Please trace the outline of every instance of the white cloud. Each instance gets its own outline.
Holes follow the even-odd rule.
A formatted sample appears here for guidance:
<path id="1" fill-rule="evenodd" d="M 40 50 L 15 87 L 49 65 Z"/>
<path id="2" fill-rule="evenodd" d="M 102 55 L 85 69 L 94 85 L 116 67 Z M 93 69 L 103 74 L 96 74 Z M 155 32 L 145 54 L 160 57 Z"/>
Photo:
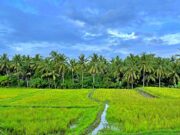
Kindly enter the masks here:
<path id="1" fill-rule="evenodd" d="M 34 51 L 38 51 L 37 50 L 39 51 L 43 49 L 47 49 L 51 48 L 53 49 L 62 48 L 66 48 L 62 46 L 61 43 L 50 42 L 42 41 L 37 42 L 39 41 L 33 41 L 31 42 L 23 42 L 13 43 L 8 45 L 9 47 L 10 48 L 16 52 L 25 53 L 30 53 Z"/>
<path id="2" fill-rule="evenodd" d="M 23 48 L 21 47 L 12 47 L 16 50 L 15 51 L 19 52 L 23 51 Z"/>
<path id="3" fill-rule="evenodd" d="M 100 35 L 101 34 L 96 34 L 87 32 L 83 35 L 86 37 L 86 36 L 95 37 Z"/>
<path id="4" fill-rule="evenodd" d="M 107 32 L 109 34 L 113 37 L 120 38 L 124 40 L 133 40 L 138 38 L 138 36 L 134 33 L 136 32 L 129 33 L 131 34 L 123 33 L 122 33 L 116 30 L 110 29 L 108 29 Z"/>
<path id="5" fill-rule="evenodd" d="M 62 19 L 68 23 L 70 23 L 75 26 L 80 27 L 84 27 L 86 24 L 84 21 L 76 19 L 73 19 L 66 16 L 57 16 Z"/>
<path id="6" fill-rule="evenodd" d="M 71 20 L 72 23 L 80 27 L 84 27 L 85 26 L 85 22 L 78 20 Z"/>
<path id="7" fill-rule="evenodd" d="M 101 36 L 101 34 L 89 33 L 91 32 L 85 32 L 83 36 L 84 39 L 91 39 L 96 37 Z"/>
<path id="8" fill-rule="evenodd" d="M 177 33 L 173 34 L 168 34 L 161 37 L 160 38 L 165 44 L 172 45 L 180 44 L 180 33 Z"/>
<path id="9" fill-rule="evenodd" d="M 154 36 L 144 37 L 143 40 L 148 43 L 155 41 L 156 41 L 157 44 L 158 40 L 160 44 L 167 45 L 175 45 L 180 44 L 180 33 L 177 33 L 173 34 L 168 34 L 161 36 Z"/>
<path id="10" fill-rule="evenodd" d="M 99 14 L 99 10 L 98 9 L 90 8 L 86 8 L 85 11 L 90 14 L 93 15 L 98 15 Z"/>

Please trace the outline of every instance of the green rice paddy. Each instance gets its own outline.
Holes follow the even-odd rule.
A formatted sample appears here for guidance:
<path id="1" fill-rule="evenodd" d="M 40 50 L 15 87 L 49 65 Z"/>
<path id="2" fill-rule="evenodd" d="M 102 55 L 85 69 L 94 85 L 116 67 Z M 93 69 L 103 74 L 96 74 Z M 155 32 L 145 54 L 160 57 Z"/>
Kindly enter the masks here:
<path id="1" fill-rule="evenodd" d="M 40 89 L 34 89 L 0 88 L 0 134 L 5 135 L 17 135 L 25 134 L 29 135 L 40 134 L 56 135 L 63 134 L 73 135 L 86 134 L 91 134 L 92 130 L 97 126 L 97 123 L 104 106 L 105 102 L 109 104 L 109 107 L 107 111 L 106 118 L 108 122 L 108 127 L 99 132 L 99 134 L 165 134 L 180 134 L 180 89 L 147 87 L 142 90 L 158 97 L 156 98 L 149 98 L 142 95 L 137 90 L 107 89 L 98 89 L 94 91 L 85 89 L 77 90 L 62 90 Z"/>

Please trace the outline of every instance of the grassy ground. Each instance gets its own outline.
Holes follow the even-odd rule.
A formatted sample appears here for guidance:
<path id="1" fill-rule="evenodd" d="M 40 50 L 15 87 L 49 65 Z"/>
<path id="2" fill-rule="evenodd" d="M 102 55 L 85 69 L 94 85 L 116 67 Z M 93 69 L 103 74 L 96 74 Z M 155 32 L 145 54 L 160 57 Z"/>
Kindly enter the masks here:
<path id="1" fill-rule="evenodd" d="M 39 134 L 80 134 L 84 132 L 89 126 L 91 124 L 95 121 L 97 115 L 100 109 L 99 104 L 89 99 L 87 96 L 90 90 L 50 90 L 18 89 L 0 89 L 0 130 L 0 134 L 25 134 L 34 135 L 34 133 Z"/>
<path id="2" fill-rule="evenodd" d="M 178 89 L 172 88 L 163 88 L 149 87 L 145 87 L 144 90 L 145 91 L 152 94 L 153 95 L 157 96 L 161 98 L 180 98 L 180 89 L 176 88 Z"/>
<path id="3" fill-rule="evenodd" d="M 48 90 L 26 89 L 6 89 L 0 88 L 0 134 L 26 134 L 30 135 L 37 134 L 80 134 L 87 133 L 88 129 L 97 119 L 97 117 L 102 110 L 102 106 L 105 101 L 108 101 L 109 107 L 107 113 L 107 119 L 109 124 L 109 128 L 103 130 L 100 134 L 144 134 L 180 134 L 180 89 L 154 88 L 144 88 L 145 91 L 162 98 L 148 98 L 143 96 L 134 90 L 99 89 L 92 92 L 92 90 Z"/>
<path id="4" fill-rule="evenodd" d="M 168 133 L 168 134 L 176 132 L 180 133 L 180 99 L 176 98 L 177 99 L 173 99 L 163 98 L 164 99 L 148 98 L 144 97 L 137 92 L 133 90 L 97 90 L 93 96 L 102 101 L 109 100 L 109 104 L 110 106 L 107 113 L 107 119 L 109 123 L 111 129 L 107 129 L 101 132 L 101 134 L 105 134 L 109 133 L 114 134 L 136 133 L 141 134 L 139 133 L 146 134 L 151 134 L 156 133 L 161 134 Z"/>

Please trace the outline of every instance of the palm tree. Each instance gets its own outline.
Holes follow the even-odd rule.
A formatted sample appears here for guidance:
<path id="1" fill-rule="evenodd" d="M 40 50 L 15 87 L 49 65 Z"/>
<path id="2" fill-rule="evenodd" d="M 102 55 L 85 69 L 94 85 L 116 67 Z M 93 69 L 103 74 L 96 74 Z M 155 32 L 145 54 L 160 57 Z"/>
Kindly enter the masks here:
<path id="1" fill-rule="evenodd" d="M 159 87 L 161 87 L 161 82 L 162 76 L 163 78 L 166 74 L 166 66 L 162 58 L 158 58 L 157 61 L 156 66 L 157 66 L 155 70 L 156 77 L 158 78 L 159 83 Z"/>
<path id="2" fill-rule="evenodd" d="M 4 76 L 4 74 L 7 75 L 8 75 L 9 71 L 9 69 L 10 63 L 8 62 L 10 62 L 7 54 L 3 54 L 0 58 L 0 70 Z"/>
<path id="3" fill-rule="evenodd" d="M 176 85 L 180 78 L 179 75 L 180 69 L 180 65 L 178 61 L 174 62 L 172 62 L 171 69 L 170 68 L 170 73 L 168 75 L 172 81 L 174 85 Z"/>
<path id="4" fill-rule="evenodd" d="M 70 59 L 69 63 L 69 67 L 71 71 L 72 83 L 73 85 L 74 83 L 74 74 L 77 68 L 77 63 L 75 59 Z"/>
<path id="5" fill-rule="evenodd" d="M 33 74 L 34 70 L 34 65 L 30 56 L 25 57 L 27 56 L 23 56 L 21 68 L 22 69 L 22 73 L 26 82 L 26 87 L 29 87 L 29 82 L 30 78 Z"/>
<path id="6" fill-rule="evenodd" d="M 67 65 L 68 65 L 67 61 L 67 57 L 63 54 L 59 54 L 58 59 L 58 63 L 59 67 L 58 65 L 59 71 L 59 72 L 62 76 L 62 83 L 64 86 L 64 82 L 65 78 L 64 80 L 66 69 L 67 71 Z"/>
<path id="7" fill-rule="evenodd" d="M 79 57 L 79 66 L 81 74 L 81 81 L 82 89 L 84 86 L 84 73 L 86 66 L 87 59 L 86 59 L 84 54 L 81 54 Z"/>
<path id="8" fill-rule="evenodd" d="M 17 75 L 18 83 L 18 87 L 20 84 L 19 85 L 20 80 L 20 75 L 22 75 L 21 64 L 21 55 L 15 55 L 12 59 L 12 64 L 16 77 Z"/>
<path id="9" fill-rule="evenodd" d="M 100 71 L 99 64 L 99 59 L 97 54 L 93 54 L 93 56 L 91 56 L 90 65 L 89 73 L 92 75 L 93 81 L 93 90 L 95 87 L 95 81 L 96 73 L 97 75 Z"/>
<path id="10" fill-rule="evenodd" d="M 56 71 L 55 69 L 52 69 L 50 74 L 48 75 L 52 76 L 53 81 L 54 85 L 54 88 L 57 88 L 57 86 L 56 82 L 57 78 L 59 75 Z"/>
<path id="11" fill-rule="evenodd" d="M 119 57 L 119 56 L 116 57 L 111 60 L 111 70 L 113 73 L 114 78 L 115 76 L 117 83 L 118 81 L 119 87 L 121 82 L 120 80 L 123 72 L 123 65 L 122 61 Z"/>
<path id="12" fill-rule="evenodd" d="M 146 73 L 151 73 L 153 70 L 153 63 L 152 65 L 154 55 L 150 55 L 152 54 L 148 55 L 144 53 L 143 53 L 140 59 L 140 65 L 139 63 L 140 71 L 141 72 L 143 73 L 143 81 L 142 79 L 143 83 L 143 88 L 145 85 L 145 81 Z"/>
<path id="13" fill-rule="evenodd" d="M 155 82 L 156 81 L 155 77 L 156 78 L 154 74 L 150 73 L 152 74 L 147 74 L 146 78 L 147 84 L 148 87 L 150 81 Z"/>
<path id="14" fill-rule="evenodd" d="M 134 84 L 137 78 L 138 80 L 139 77 L 138 72 L 139 72 L 137 64 L 137 57 L 131 54 L 130 53 L 130 57 L 129 55 L 126 60 L 126 64 L 124 76 L 124 81 L 125 79 L 128 83 L 129 84 L 130 82 L 131 85 L 132 90 L 134 88 Z"/>
<path id="15" fill-rule="evenodd" d="M 51 63 L 50 58 L 47 58 L 43 61 L 42 62 L 39 66 L 38 69 L 38 71 L 42 72 L 41 73 L 41 78 L 43 78 L 47 79 L 48 83 L 48 85 L 49 89 L 51 85 L 50 85 L 51 71 L 51 67 L 52 61 Z"/>

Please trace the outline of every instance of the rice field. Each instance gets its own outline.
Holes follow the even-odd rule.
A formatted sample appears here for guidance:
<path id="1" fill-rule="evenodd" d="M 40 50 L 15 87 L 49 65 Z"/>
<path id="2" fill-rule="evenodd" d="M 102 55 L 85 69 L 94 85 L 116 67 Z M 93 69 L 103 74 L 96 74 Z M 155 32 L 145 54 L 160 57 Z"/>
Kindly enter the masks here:
<path id="1" fill-rule="evenodd" d="M 176 88 L 163 88 L 149 87 L 145 87 L 144 90 L 145 91 L 151 94 L 161 98 L 180 98 L 180 89 Z"/>
<path id="2" fill-rule="evenodd" d="M 109 108 L 107 112 L 107 119 L 109 123 L 109 128 L 108 128 L 101 132 L 101 134 L 105 134 L 109 133 L 114 134 L 123 134 L 128 133 L 132 134 L 133 133 L 138 134 L 142 133 L 143 134 L 156 134 L 154 133 L 162 134 L 166 133 L 167 134 L 173 133 L 180 134 L 180 99 L 171 99 L 165 98 L 161 99 L 155 98 L 150 98 L 144 97 L 137 92 L 138 91 L 130 90 L 107 90 L 99 89 L 101 90 L 96 90 L 94 97 L 102 101 L 106 101 L 105 100 L 109 101 Z M 155 90 L 153 91 L 156 91 L 156 87 Z M 158 88 L 157 91 L 159 90 Z"/>
<path id="3" fill-rule="evenodd" d="M 29 135 L 40 134 L 56 135 L 63 134 L 73 135 L 86 134 L 91 134 L 93 129 L 97 124 L 99 118 L 99 114 L 102 110 L 105 102 L 109 105 L 106 116 L 108 124 L 107 128 L 99 132 L 99 134 L 145 134 L 180 134 L 180 96 L 179 89 L 165 88 L 154 88 L 148 87 L 143 90 L 161 98 L 148 98 L 142 95 L 135 90 L 111 89 L 98 89 L 94 91 L 85 89 L 77 90 L 61 90 L 39 89 L 9 89 L 0 88 L 0 134 L 5 135 L 18 135 L 25 134 Z"/>
<path id="4" fill-rule="evenodd" d="M 96 102 L 92 101 L 87 97 L 89 90 L 47 90 L 21 89 L 23 90 L 17 89 L 0 89 L 0 134 L 25 134 L 29 135 L 40 134 L 79 134 L 84 133 L 89 126 L 91 124 L 95 121 L 97 114 L 100 108 Z"/>

